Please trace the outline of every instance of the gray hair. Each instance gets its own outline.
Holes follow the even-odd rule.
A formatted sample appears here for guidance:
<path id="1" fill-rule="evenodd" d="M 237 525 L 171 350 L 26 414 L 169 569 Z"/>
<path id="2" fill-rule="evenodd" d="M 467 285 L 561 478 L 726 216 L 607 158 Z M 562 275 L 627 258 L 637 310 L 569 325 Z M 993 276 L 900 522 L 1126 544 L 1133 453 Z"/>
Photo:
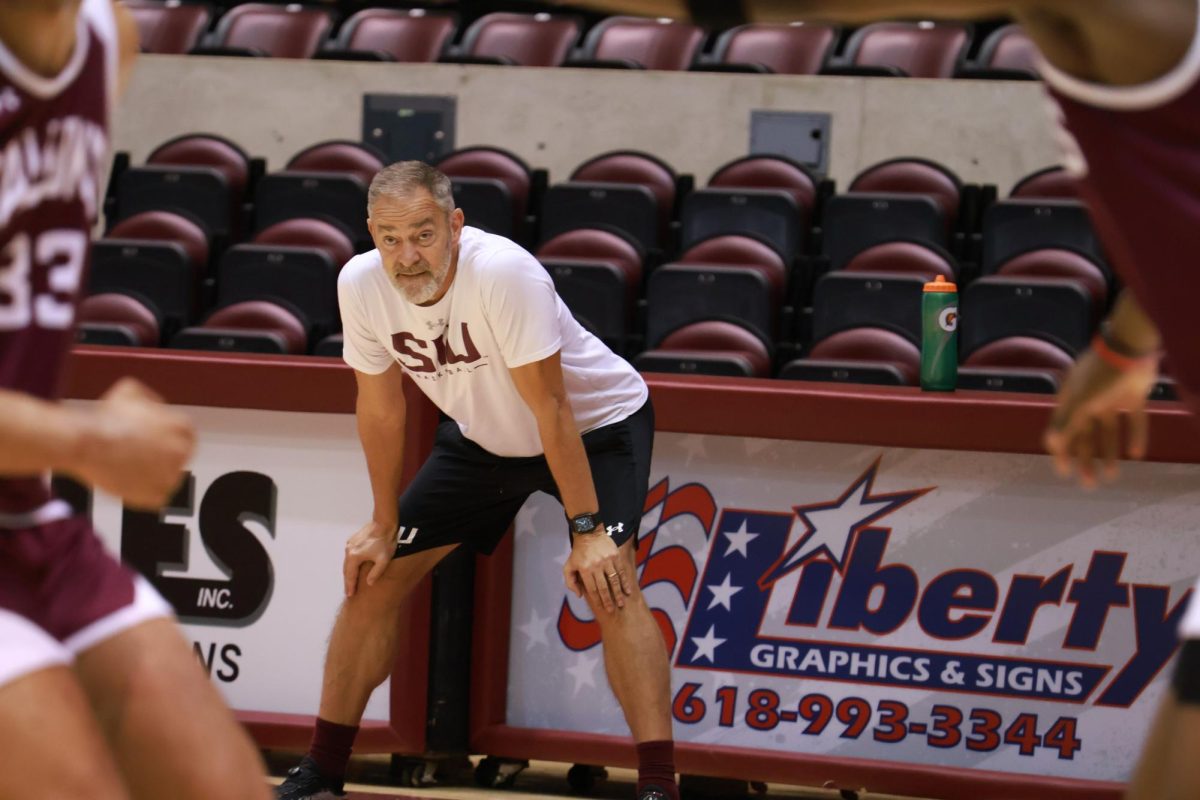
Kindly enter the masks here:
<path id="1" fill-rule="evenodd" d="M 396 199 L 409 197 L 421 189 L 427 190 L 436 203 L 449 214 L 453 212 L 455 208 L 450 179 L 437 169 L 421 161 L 403 161 L 391 164 L 378 172 L 374 177 L 368 189 L 368 211 L 374 207 L 379 200 L 385 197 Z"/>

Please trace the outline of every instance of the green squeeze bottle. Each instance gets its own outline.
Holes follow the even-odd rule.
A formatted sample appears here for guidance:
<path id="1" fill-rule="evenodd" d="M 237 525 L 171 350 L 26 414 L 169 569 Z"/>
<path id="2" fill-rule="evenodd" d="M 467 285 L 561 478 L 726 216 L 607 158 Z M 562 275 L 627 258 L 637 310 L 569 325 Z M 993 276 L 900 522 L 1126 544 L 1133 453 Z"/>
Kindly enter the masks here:
<path id="1" fill-rule="evenodd" d="M 956 388 L 958 353 L 957 343 L 958 303 L 957 286 L 938 275 L 934 281 L 925 284 L 922 300 L 922 337 L 920 383 L 922 389 L 930 391 L 952 391 Z"/>

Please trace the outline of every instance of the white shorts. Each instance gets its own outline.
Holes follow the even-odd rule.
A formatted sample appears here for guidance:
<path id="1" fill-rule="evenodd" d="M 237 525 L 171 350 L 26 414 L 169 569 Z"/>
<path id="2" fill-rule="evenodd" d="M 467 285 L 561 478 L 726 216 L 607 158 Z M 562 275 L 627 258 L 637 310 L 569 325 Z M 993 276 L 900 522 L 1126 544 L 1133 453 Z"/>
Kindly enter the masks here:
<path id="1" fill-rule="evenodd" d="M 151 619 L 174 617 L 170 606 L 144 578 L 138 576 L 134 581 L 134 598 L 131 603 L 90 624 L 61 642 L 25 617 L 0 608 L 0 686 L 34 672 L 56 666 L 70 666 L 77 655 L 112 637 Z"/>

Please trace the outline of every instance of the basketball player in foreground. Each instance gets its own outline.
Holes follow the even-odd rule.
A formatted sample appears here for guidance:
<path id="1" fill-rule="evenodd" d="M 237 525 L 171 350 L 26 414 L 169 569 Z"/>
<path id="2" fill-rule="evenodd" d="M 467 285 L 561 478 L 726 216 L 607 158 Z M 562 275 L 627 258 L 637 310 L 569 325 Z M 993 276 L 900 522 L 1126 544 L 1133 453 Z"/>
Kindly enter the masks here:
<path id="1" fill-rule="evenodd" d="M 490 554 L 531 492 L 542 490 L 560 497 L 566 515 L 561 528 L 539 533 L 571 536 L 571 551 L 563 570 L 568 588 L 586 599 L 600 627 L 607 673 L 638 747 L 638 800 L 679 800 L 674 773 L 668 657 L 662 635 L 640 591 L 635 560 L 637 537 L 648 487 L 654 420 L 645 383 L 632 367 L 585 330 L 561 301 L 546 270 L 530 254 L 510 240 L 464 225 L 464 212 L 455 208 L 449 178 L 426 164 L 409 161 L 388 166 L 373 179 L 368 196 L 368 226 L 377 249 L 353 258 L 339 274 L 339 300 L 345 340 L 344 359 L 355 371 L 358 389 L 356 415 L 374 500 L 372 519 L 347 542 L 343 567 L 346 598 L 335 623 L 326 660 L 319 717 L 309 754 L 278 789 L 280 800 L 338 797 L 357 728 L 372 690 L 388 676 L 398 647 L 399 603 L 430 569 L 458 545 Z M 405 374 L 450 418 L 439 426 L 433 450 L 401 497 L 400 485 L 405 425 Z"/>
<path id="2" fill-rule="evenodd" d="M 108 157 L 108 123 L 119 85 L 136 51 L 137 34 L 126 14 L 109 0 L 4 0 L 0 5 L 0 389 L 0 797 L 4 800 L 141 800 L 229 798 L 253 800 L 270 796 L 257 754 L 197 664 L 194 655 L 170 619 L 170 608 L 149 585 L 106 554 L 89 523 L 50 493 L 47 474 L 55 470 L 114 494 L 134 508 L 157 509 L 172 495 L 195 442 L 190 424 L 137 382 L 121 381 L 87 411 L 71 409 L 54 402 L 73 332 L 74 313 Z"/>
<path id="3" fill-rule="evenodd" d="M 568 0 L 564 3 L 607 11 L 685 17 L 695 9 L 700 22 L 723 28 L 745 21 L 831 20 L 854 24 L 916 16 L 961 19 L 1010 15 L 1019 21 L 1043 54 L 1042 77 L 1063 114 L 1066 165 L 1080 173 L 1082 194 L 1112 263 L 1127 286 L 1093 343 L 1066 377 L 1044 442 L 1061 474 L 1076 472 L 1085 487 L 1115 476 L 1121 415 L 1127 416 L 1127 456 L 1142 458 L 1148 438 L 1144 405 L 1157 376 L 1160 351 L 1167 355 L 1182 395 L 1194 413 L 1200 413 L 1200 337 L 1195 322 L 1200 274 L 1196 261 L 1200 246 L 1200 17 L 1198 0 L 741 0 Z M 1200 798 L 1200 602 L 1193 602 L 1181 625 L 1182 649 L 1172 689 L 1160 710 L 1128 794 L 1136 799 Z"/>

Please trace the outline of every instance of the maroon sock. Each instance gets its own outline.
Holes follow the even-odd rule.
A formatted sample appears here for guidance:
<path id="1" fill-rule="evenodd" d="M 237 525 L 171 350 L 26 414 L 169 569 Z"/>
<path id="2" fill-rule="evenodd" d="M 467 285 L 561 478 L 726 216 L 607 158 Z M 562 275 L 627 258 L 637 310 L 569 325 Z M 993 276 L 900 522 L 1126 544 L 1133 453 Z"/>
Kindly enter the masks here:
<path id="1" fill-rule="evenodd" d="M 669 800 L 679 800 L 679 792 L 675 777 L 674 754 L 674 745 L 672 740 L 640 742 L 636 745 L 638 757 L 638 772 L 637 789 L 639 793 L 649 784 L 656 785 L 666 793 Z"/>
<path id="2" fill-rule="evenodd" d="M 340 782 L 344 780 L 347 765 L 359 727 L 337 724 L 318 718 L 309 750 L 309 754 L 322 776 L 331 780 Z"/>

